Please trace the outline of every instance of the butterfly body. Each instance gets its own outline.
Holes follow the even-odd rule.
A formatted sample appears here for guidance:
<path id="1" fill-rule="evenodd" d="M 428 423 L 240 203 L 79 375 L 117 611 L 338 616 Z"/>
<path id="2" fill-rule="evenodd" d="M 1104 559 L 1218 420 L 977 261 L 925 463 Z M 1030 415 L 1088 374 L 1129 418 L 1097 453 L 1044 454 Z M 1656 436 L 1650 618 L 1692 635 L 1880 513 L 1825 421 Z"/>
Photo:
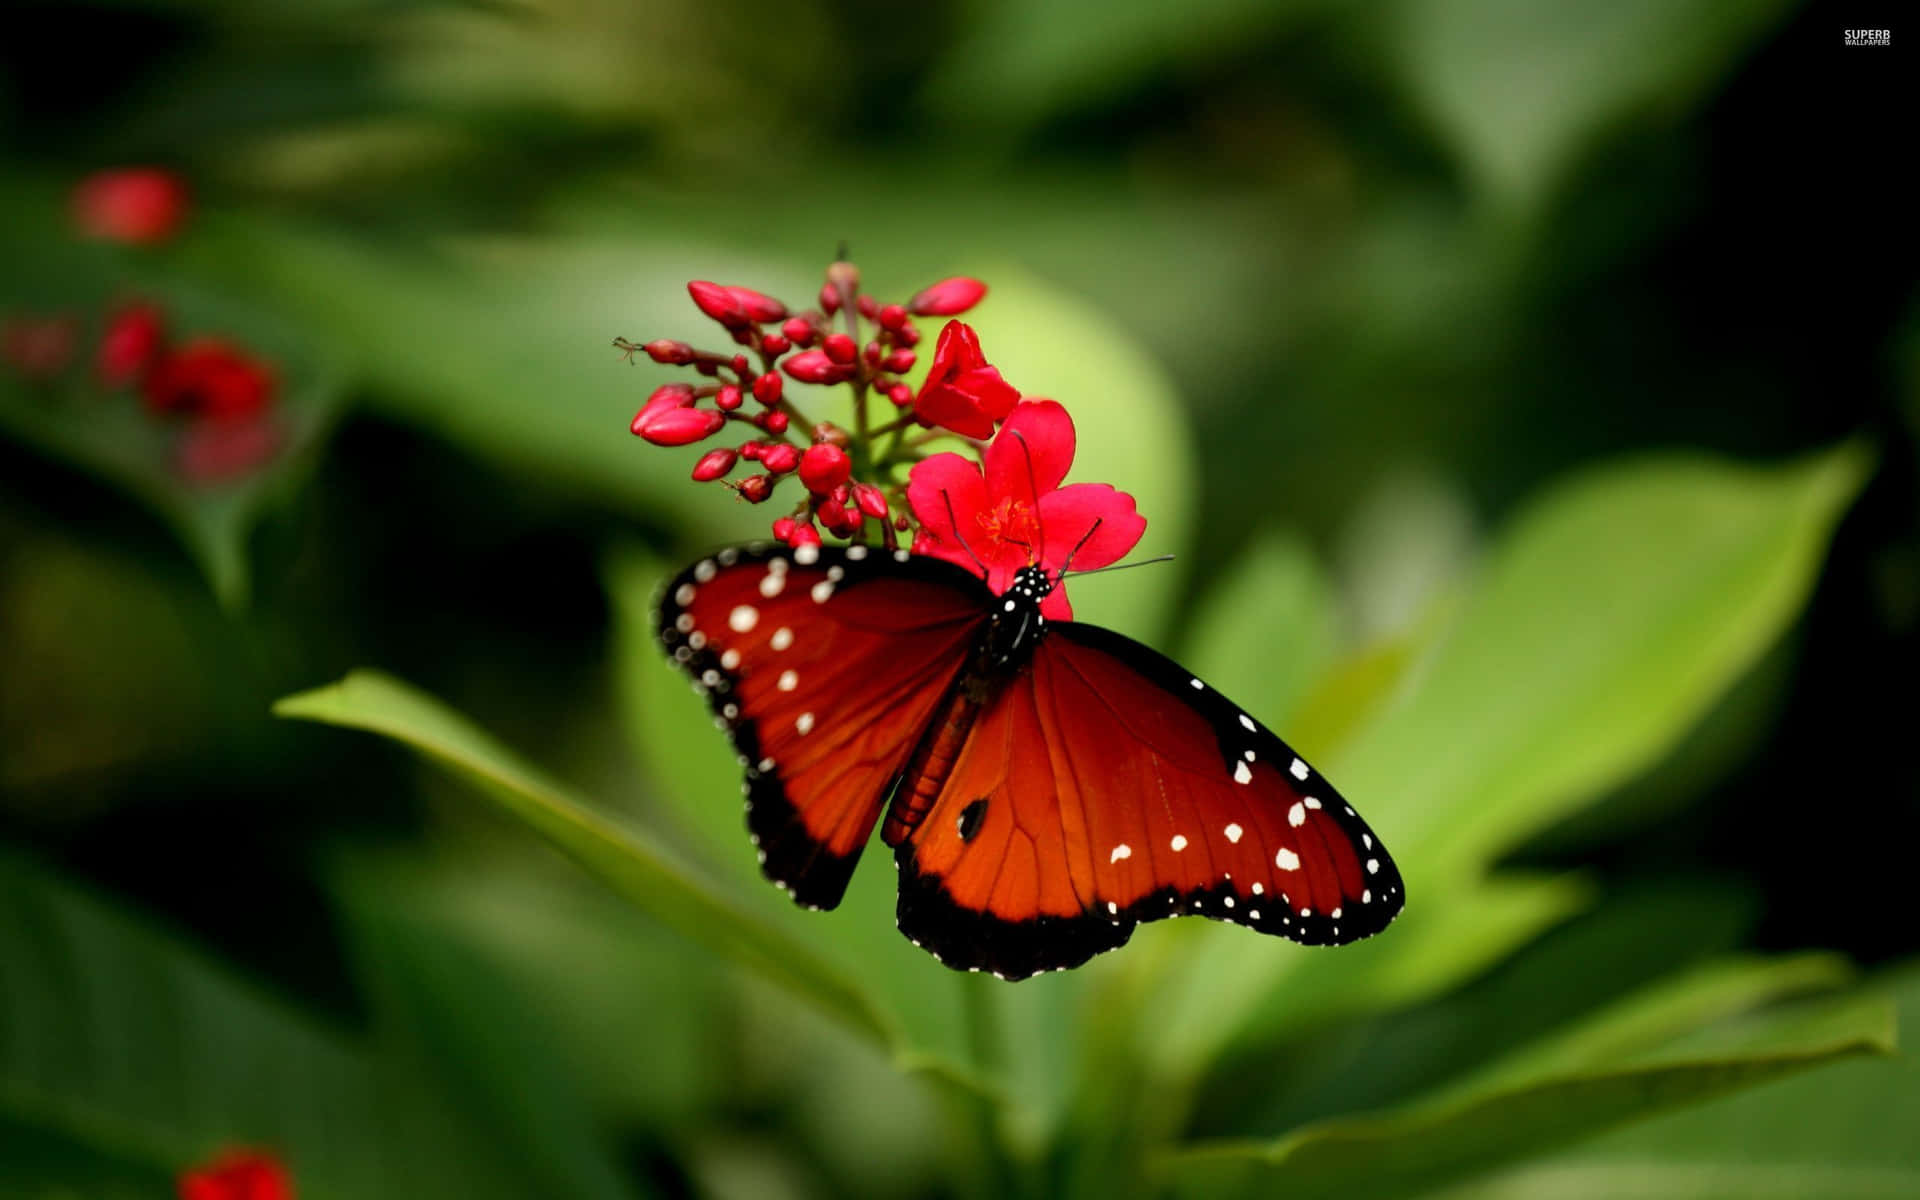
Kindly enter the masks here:
<path id="1" fill-rule="evenodd" d="M 808 907 L 833 908 L 877 823 L 901 873 L 898 918 L 903 934 L 950 966 L 1018 978 L 1075 965 L 1126 942 L 1138 922 L 1201 914 L 1312 944 L 1345 943 L 1381 930 L 1404 904 L 1399 872 L 1353 809 L 1277 737 L 1170 659 L 1100 627 L 1044 618 L 1040 608 L 1058 581 L 1038 567 L 1022 569 L 998 596 L 967 570 L 937 559 L 864 547 L 772 547 L 729 549 L 689 567 L 665 587 L 658 623 L 663 643 L 733 740 L 744 769 L 748 827 L 768 877 Z"/>

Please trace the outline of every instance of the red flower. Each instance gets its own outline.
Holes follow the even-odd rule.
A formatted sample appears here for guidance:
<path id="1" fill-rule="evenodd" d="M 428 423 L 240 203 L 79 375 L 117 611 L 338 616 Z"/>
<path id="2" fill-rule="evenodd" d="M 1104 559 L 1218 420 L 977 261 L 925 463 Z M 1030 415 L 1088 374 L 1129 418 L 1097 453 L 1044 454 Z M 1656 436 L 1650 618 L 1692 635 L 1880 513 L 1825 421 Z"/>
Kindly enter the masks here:
<path id="1" fill-rule="evenodd" d="M 1020 402 L 984 453 L 985 470 L 956 452 L 934 455 L 912 468 L 906 498 L 924 530 L 913 548 L 978 572 L 984 563 L 987 583 L 997 595 L 1005 591 L 1020 568 L 1036 564 L 1056 574 L 1070 562 L 1078 570 L 1110 565 L 1128 553 L 1143 534 L 1147 522 L 1136 512 L 1133 497 L 1106 484 L 1084 483 L 1061 487 L 1075 452 L 1075 432 L 1065 408 L 1051 400 Z M 1043 614 L 1052 619 L 1072 619 L 1064 587 L 1056 587 L 1042 603 Z"/>
<path id="2" fill-rule="evenodd" d="M 179 473 L 191 483 L 209 485 L 224 483 L 249 475 L 276 457 L 281 449 L 283 437 L 280 427 L 270 416 L 264 414 L 248 420 L 199 421 L 188 427 L 181 436 L 176 453 L 176 463 Z"/>
<path id="3" fill-rule="evenodd" d="M 1002 379 L 999 371 L 986 362 L 976 333 L 966 324 L 951 320 L 941 331 L 930 373 L 916 398 L 914 414 L 923 425 L 943 427 L 965 436 L 983 440 L 992 437 L 996 423 L 1006 420 L 1019 398 L 1018 391 Z"/>
<path id="4" fill-rule="evenodd" d="M 277 389 L 277 378 L 271 365 L 218 338 L 200 338 L 162 357 L 143 380 L 143 395 L 148 408 L 157 414 L 184 413 L 215 421 L 242 421 L 258 415 L 272 405 Z"/>
<path id="5" fill-rule="evenodd" d="M 906 306 L 906 311 L 916 315 L 951 316 L 963 313 L 978 303 L 985 295 L 987 288 L 982 281 L 966 277 L 955 277 L 940 281 L 916 294 Z"/>
<path id="6" fill-rule="evenodd" d="M 187 186 L 179 176 L 161 168 L 135 167 L 103 170 L 86 177 L 75 188 L 71 198 L 71 210 L 75 224 L 85 236 L 131 244 L 150 244 L 168 240 L 185 220 L 189 200 Z"/>
<path id="7" fill-rule="evenodd" d="M 227 1152 L 206 1164 L 183 1173 L 178 1180 L 179 1200 L 294 1200 L 295 1193 L 290 1173 L 273 1155 L 257 1151 L 240 1150 Z"/>
<path id="8" fill-rule="evenodd" d="M 96 372 L 102 384 L 108 387 L 121 387 L 143 376 L 161 354 L 165 335 L 165 313 L 155 304 L 139 302 L 126 306 L 113 314 L 101 339 L 96 356 Z"/>

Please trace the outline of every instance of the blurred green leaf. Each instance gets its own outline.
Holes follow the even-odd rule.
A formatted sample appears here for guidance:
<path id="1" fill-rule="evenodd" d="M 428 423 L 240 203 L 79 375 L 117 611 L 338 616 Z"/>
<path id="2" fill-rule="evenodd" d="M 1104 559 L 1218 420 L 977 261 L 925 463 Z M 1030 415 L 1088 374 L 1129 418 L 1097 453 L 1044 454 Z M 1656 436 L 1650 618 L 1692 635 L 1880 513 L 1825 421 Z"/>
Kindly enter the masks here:
<path id="1" fill-rule="evenodd" d="M 1576 1200 L 1631 1195 L 1657 1200 L 1718 1200 L 1765 1195 L 1891 1200 L 1920 1194 L 1920 1146 L 1904 1116 L 1920 1107 L 1920 1063 L 1908 1052 L 1892 1059 L 1838 1063 L 1604 1135 L 1575 1147 L 1446 1193 L 1448 1200 L 1492 1200 L 1549 1195 Z M 1920 971 L 1909 965 L 1888 978 L 1903 1029 L 1920 1026 Z"/>
<path id="2" fill-rule="evenodd" d="M 1622 0 L 1606 4 L 1552 5 L 1519 0 L 1404 0 L 1385 9 L 1357 10 L 1388 39 L 1391 60 L 1416 104 L 1451 140 L 1491 201 L 1523 213 L 1544 201 L 1600 138 L 1633 118 L 1670 119 L 1708 89 L 1790 8 L 1783 0 Z"/>
<path id="3" fill-rule="evenodd" d="M 1671 456 L 1615 464 L 1562 483 L 1521 512 L 1501 536 L 1453 628 L 1421 668 L 1413 692 L 1347 746 L 1331 774 L 1380 832 L 1408 877 L 1410 903 L 1418 905 L 1422 887 L 1444 887 L 1481 869 L 1493 856 L 1656 762 L 1734 681 L 1766 652 L 1802 606 L 1822 563 L 1831 529 L 1867 474 L 1868 457 L 1849 445 L 1782 466 L 1743 466 L 1699 457 Z"/>
<path id="4" fill-rule="evenodd" d="M 437 1091 L 402 1060 L 316 1027 L 183 947 L 13 860 L 0 863 L 0 1076 L 0 1188 L 36 1195 L 169 1195 L 173 1175 L 232 1145 L 266 1145 L 286 1155 L 304 1196 L 346 1198 L 453 1194 L 501 1198 L 525 1195 L 530 1182 L 467 1123 L 457 1095 Z"/>
<path id="5" fill-rule="evenodd" d="M 539 980 L 533 989 L 447 917 L 441 894 L 407 863 L 359 861 L 334 870 L 335 893 L 342 901 L 357 974 L 388 1044 L 416 1057 L 423 1071 L 443 1080 L 492 1140 L 516 1161 L 545 1194 L 611 1200 L 636 1194 L 620 1169 L 609 1140 L 595 1132 L 599 1122 L 586 1088 L 592 1075 L 558 1043 L 550 991 L 580 986 L 570 975 L 618 973 L 630 982 L 635 962 L 618 957 L 581 960 L 566 975 Z M 645 1022 L 646 1008 L 635 1006 L 634 1020 L 645 1023 L 652 1041 L 668 1043 L 661 1051 L 633 1042 L 626 1069 L 647 1074 L 656 1087 L 670 1082 L 655 1069 L 679 1047 L 697 1043 L 695 1022 Z M 552 898 L 541 896 L 532 905 L 534 913 L 552 912 Z M 613 1054 L 618 1043 L 607 1042 L 601 1052 Z"/>
<path id="6" fill-rule="evenodd" d="M 359 670 L 334 684 L 285 698 L 274 706 L 275 715 L 367 730 L 402 741 L 470 779 L 508 815 L 525 824 L 656 919 L 716 953 L 770 977 L 852 1029 L 889 1047 L 897 1040 L 892 1024 L 853 981 L 802 945 L 735 906 L 644 835 L 614 826 L 437 700 L 377 671 Z"/>
<path id="7" fill-rule="evenodd" d="M 1185 666 L 1247 711 L 1292 739 L 1290 718 L 1314 680 L 1321 676 L 1333 654 L 1339 632 L 1332 585 L 1309 549 L 1294 537 L 1268 536 L 1247 549 L 1236 561 L 1236 568 L 1208 591 L 1187 624 L 1179 659 Z"/>
<path id="8" fill-rule="evenodd" d="M 155 420 L 132 390 L 106 392 L 91 380 L 90 342 L 83 338 L 79 362 L 62 378 L 36 387 L 8 373 L 0 373 L 0 433 L 109 482 L 142 502 L 171 527 L 207 577 L 220 602 L 231 609 L 246 605 L 250 588 L 245 552 L 247 536 L 267 506 L 289 493 L 307 474 L 347 395 L 347 379 L 335 365 L 320 358 L 307 340 L 292 335 L 255 311 L 188 291 L 154 289 L 149 297 L 164 305 L 175 338 L 217 334 L 270 361 L 279 378 L 279 396 L 266 423 L 279 443 L 272 459 L 256 471 L 218 482 L 196 482 L 186 475 L 181 458 L 192 432 L 180 422 Z"/>
<path id="9" fill-rule="evenodd" d="M 1735 980 L 1710 973 L 1635 1002 L 1637 1012 L 1604 1014 L 1597 1023 L 1567 1033 L 1564 1050 L 1545 1048 L 1535 1059 L 1536 1072 L 1520 1072 L 1397 1114 L 1323 1121 L 1271 1142 L 1190 1146 L 1170 1156 L 1166 1169 L 1183 1194 L 1218 1196 L 1282 1189 L 1291 1196 L 1403 1196 L 1629 1119 L 1712 1097 L 1841 1058 L 1893 1052 L 1895 1012 L 1882 996 L 1859 992 L 1770 1011 L 1737 1023 L 1710 1053 L 1686 1054 L 1669 1045 L 1642 1046 L 1641 1039 L 1738 1000 L 1757 1005 L 1810 983 L 1809 969 L 1796 964 L 1779 974 L 1752 971 Z"/>
<path id="10" fill-rule="evenodd" d="M 980 123 L 1021 124 L 1037 122 L 1075 108 L 1111 99 L 1170 74 L 1197 74 L 1211 70 L 1212 60 L 1241 51 L 1249 41 L 1275 34 L 1323 6 L 1315 0 L 1196 0 L 1178 7 L 1147 0 L 1060 0 L 1042 5 L 1015 0 L 986 0 L 928 87 L 925 102 L 974 130 Z"/>

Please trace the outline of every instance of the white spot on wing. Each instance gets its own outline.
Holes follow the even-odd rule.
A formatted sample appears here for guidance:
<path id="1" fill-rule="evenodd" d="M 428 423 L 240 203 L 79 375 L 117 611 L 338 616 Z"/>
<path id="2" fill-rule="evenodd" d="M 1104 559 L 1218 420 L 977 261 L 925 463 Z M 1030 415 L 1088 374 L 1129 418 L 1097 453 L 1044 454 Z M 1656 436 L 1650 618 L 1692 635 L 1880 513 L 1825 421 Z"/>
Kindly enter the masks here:
<path id="1" fill-rule="evenodd" d="M 1309 769 L 1302 759 L 1296 757 L 1291 764 L 1290 771 L 1295 778 L 1302 781 L 1307 780 L 1309 773 Z"/>
<path id="2" fill-rule="evenodd" d="M 758 610 L 750 605 L 739 605 L 734 608 L 729 615 L 729 625 L 735 632 L 744 633 L 751 631 L 757 624 L 759 617 Z"/>
<path id="3" fill-rule="evenodd" d="M 712 559 L 701 561 L 694 569 L 694 577 L 701 583 L 709 582 L 714 578 L 717 572 L 717 567 Z"/>
<path id="4" fill-rule="evenodd" d="M 696 588 L 690 583 L 683 583 L 676 590 L 674 599 L 677 604 L 683 608 L 692 603 L 696 594 Z"/>
<path id="5" fill-rule="evenodd" d="M 1224 828 L 1224 833 L 1230 843 L 1237 844 L 1243 835 L 1242 827 L 1235 823 L 1230 823 Z"/>
<path id="6" fill-rule="evenodd" d="M 1305 806 L 1309 809 L 1317 810 L 1322 808 L 1322 802 L 1314 797 L 1309 796 L 1304 799 Z"/>
<path id="7" fill-rule="evenodd" d="M 1236 782 L 1243 785 L 1251 783 L 1252 773 L 1245 761 L 1240 761 L 1235 764 L 1233 776 Z"/>
<path id="8" fill-rule="evenodd" d="M 1288 821 L 1291 826 L 1299 827 L 1305 824 L 1306 817 L 1304 805 L 1296 801 L 1288 810 Z"/>
<path id="9" fill-rule="evenodd" d="M 1115 846 L 1110 853 L 1110 864 L 1131 857 L 1131 849 L 1127 844 L 1122 843 Z"/>
<path id="10" fill-rule="evenodd" d="M 1190 686 L 1196 690 L 1203 690 L 1205 685 L 1197 677 L 1190 679 Z"/>
<path id="11" fill-rule="evenodd" d="M 822 580 L 814 585 L 810 592 L 815 603 L 825 603 L 832 595 L 835 589 L 834 583 L 829 580 Z"/>
<path id="12" fill-rule="evenodd" d="M 794 561 L 804 566 L 810 566 L 818 561 L 820 554 L 819 547 L 811 544 L 804 544 L 795 550 L 793 555 Z"/>
<path id="13" fill-rule="evenodd" d="M 797 685 L 797 672 L 790 669 L 783 672 L 777 682 L 777 689 L 784 692 L 794 690 Z"/>
<path id="14" fill-rule="evenodd" d="M 1189 843 L 1184 835 L 1176 835 L 1171 839 L 1170 846 L 1173 852 L 1178 852 L 1183 851 Z"/>
<path id="15" fill-rule="evenodd" d="M 723 653 L 720 660 L 723 667 L 730 671 L 736 669 L 741 661 L 740 652 L 736 649 L 730 648 Z"/>
<path id="16" fill-rule="evenodd" d="M 777 597 L 784 588 L 786 577 L 783 572 L 777 572 L 770 569 L 766 575 L 761 579 L 758 590 L 763 597 L 770 598 Z"/>
<path id="17" fill-rule="evenodd" d="M 771 648 L 777 652 L 786 650 L 792 645 L 794 638 L 791 628 L 782 627 L 775 632 L 770 641 Z"/>
<path id="18" fill-rule="evenodd" d="M 814 726 L 815 722 L 814 714 L 805 711 L 795 722 L 796 731 L 801 735 L 807 735 Z"/>
<path id="19" fill-rule="evenodd" d="M 1238 718 L 1241 725 L 1248 731 L 1254 731 L 1256 728 L 1255 724 L 1250 717 L 1243 713 L 1240 713 Z"/>
<path id="20" fill-rule="evenodd" d="M 1371 858 L 1367 860 L 1366 867 L 1369 874 L 1377 873 L 1379 864 L 1377 859 Z"/>
<path id="21" fill-rule="evenodd" d="M 1256 896 L 1264 894 L 1264 885 L 1256 880 L 1251 886 L 1251 893 Z"/>
<path id="22" fill-rule="evenodd" d="M 1286 871 L 1294 871 L 1299 869 L 1300 861 L 1297 855 L 1291 850 L 1283 847 L 1277 852 L 1275 860 L 1277 866 Z"/>
<path id="23" fill-rule="evenodd" d="M 855 544 L 848 547 L 846 553 L 847 558 L 852 561 L 862 561 L 868 556 L 869 550 L 865 545 Z"/>

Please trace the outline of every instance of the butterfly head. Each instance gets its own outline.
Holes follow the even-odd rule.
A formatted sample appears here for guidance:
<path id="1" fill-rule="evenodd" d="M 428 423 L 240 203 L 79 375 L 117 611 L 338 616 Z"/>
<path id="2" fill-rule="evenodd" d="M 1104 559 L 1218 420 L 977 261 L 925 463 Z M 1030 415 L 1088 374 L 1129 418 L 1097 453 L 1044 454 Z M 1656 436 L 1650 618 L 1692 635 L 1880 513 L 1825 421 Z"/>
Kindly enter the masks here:
<path id="1" fill-rule="evenodd" d="M 1045 635 L 1047 622 L 1040 610 L 1041 603 L 1056 585 L 1055 579 L 1041 566 L 1029 566 L 1019 569 L 1009 587 L 999 597 L 988 632 L 984 649 L 989 663 L 997 671 L 1017 671 L 1031 656 L 1034 649 Z"/>

